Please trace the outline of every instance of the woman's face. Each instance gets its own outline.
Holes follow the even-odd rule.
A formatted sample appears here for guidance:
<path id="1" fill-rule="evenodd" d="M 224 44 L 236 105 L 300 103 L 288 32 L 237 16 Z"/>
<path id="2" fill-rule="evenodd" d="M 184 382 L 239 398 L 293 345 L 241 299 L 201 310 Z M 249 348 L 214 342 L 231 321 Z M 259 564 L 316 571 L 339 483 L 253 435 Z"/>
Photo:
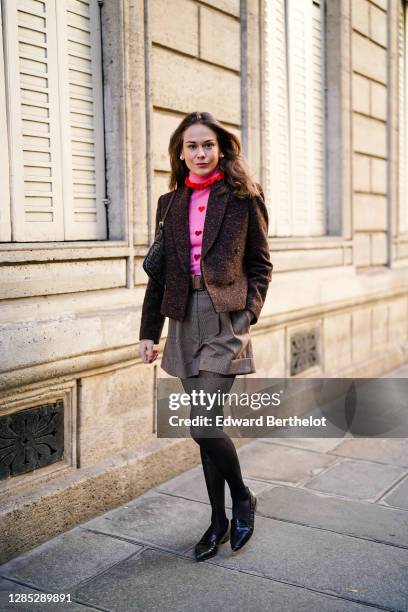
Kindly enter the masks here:
<path id="1" fill-rule="evenodd" d="M 204 175 L 209 173 L 217 167 L 219 160 L 220 152 L 216 133 L 205 125 L 198 123 L 187 127 L 183 135 L 183 145 L 181 153 L 189 170 L 198 175 Z"/>

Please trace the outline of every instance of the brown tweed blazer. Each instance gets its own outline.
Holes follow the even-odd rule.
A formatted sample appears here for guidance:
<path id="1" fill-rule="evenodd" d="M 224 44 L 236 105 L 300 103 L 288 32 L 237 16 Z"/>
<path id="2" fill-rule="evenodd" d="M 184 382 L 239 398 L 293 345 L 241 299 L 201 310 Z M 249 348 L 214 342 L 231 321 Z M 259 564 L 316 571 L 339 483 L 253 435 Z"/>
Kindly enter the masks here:
<path id="1" fill-rule="evenodd" d="M 273 266 L 270 260 L 268 241 L 268 216 L 263 196 L 255 198 L 238 198 L 230 189 L 224 179 L 211 184 L 204 227 L 201 257 L 201 268 L 205 283 L 216 312 L 221 312 L 248 309 L 254 314 L 250 324 L 257 323 L 271 279 Z M 164 224 L 166 285 L 162 288 L 149 278 L 143 304 L 139 339 L 152 339 L 155 343 L 159 343 L 166 315 L 181 322 L 184 318 L 189 295 L 190 255 L 189 232 L 189 202 L 192 189 L 184 185 L 179 187 Z M 156 233 L 159 221 L 167 209 L 172 191 L 159 197 L 156 215 Z"/>

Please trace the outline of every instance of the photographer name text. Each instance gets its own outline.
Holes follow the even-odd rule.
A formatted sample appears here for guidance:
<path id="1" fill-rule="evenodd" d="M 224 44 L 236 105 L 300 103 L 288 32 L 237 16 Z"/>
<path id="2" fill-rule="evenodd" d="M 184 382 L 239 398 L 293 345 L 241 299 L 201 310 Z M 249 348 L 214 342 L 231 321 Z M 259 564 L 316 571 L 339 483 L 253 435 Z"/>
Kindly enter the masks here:
<path id="1" fill-rule="evenodd" d="M 275 417 L 274 415 L 260 415 L 256 417 L 235 417 L 218 415 L 214 417 L 206 416 L 199 416 L 191 418 L 181 417 L 177 415 L 173 415 L 169 417 L 169 424 L 173 427 L 214 427 L 212 426 L 220 427 L 224 426 L 229 427 L 262 427 L 266 426 L 273 427 L 326 427 L 326 417 L 304 417 L 292 416 L 284 418 Z"/>

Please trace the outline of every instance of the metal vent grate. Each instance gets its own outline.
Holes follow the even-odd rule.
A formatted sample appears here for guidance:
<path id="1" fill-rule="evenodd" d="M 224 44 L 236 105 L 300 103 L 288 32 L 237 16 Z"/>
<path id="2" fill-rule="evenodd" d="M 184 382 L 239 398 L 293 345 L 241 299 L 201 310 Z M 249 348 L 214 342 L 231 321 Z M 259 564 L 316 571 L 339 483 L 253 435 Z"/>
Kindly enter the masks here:
<path id="1" fill-rule="evenodd" d="M 64 403 L 62 399 L 54 402 L 26 409 L 0 417 L 0 479 L 4 479 L 25 473 L 55 463 L 63 457 L 64 451 Z"/>
<path id="2" fill-rule="evenodd" d="M 296 375 L 318 364 L 319 363 L 318 342 L 318 330 L 311 330 L 307 332 L 294 334 L 290 339 L 291 354 L 290 367 L 290 375 Z"/>

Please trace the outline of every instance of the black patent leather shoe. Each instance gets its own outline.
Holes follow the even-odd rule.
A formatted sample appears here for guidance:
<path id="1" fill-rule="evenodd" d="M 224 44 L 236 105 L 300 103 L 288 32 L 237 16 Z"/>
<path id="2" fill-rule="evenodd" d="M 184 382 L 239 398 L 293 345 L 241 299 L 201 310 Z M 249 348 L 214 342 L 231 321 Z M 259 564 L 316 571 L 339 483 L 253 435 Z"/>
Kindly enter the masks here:
<path id="1" fill-rule="evenodd" d="M 218 551 L 218 546 L 228 541 L 230 537 L 229 524 L 228 520 L 226 530 L 224 534 L 218 537 L 215 529 L 211 524 L 195 547 L 195 557 L 197 561 L 203 561 L 212 557 L 216 555 Z"/>
<path id="2" fill-rule="evenodd" d="M 250 498 L 250 506 L 249 521 L 243 519 L 235 518 L 231 519 L 231 547 L 233 551 L 238 551 L 246 544 L 253 534 L 254 529 L 255 511 L 257 503 L 257 499 L 254 493 L 249 488 Z"/>

